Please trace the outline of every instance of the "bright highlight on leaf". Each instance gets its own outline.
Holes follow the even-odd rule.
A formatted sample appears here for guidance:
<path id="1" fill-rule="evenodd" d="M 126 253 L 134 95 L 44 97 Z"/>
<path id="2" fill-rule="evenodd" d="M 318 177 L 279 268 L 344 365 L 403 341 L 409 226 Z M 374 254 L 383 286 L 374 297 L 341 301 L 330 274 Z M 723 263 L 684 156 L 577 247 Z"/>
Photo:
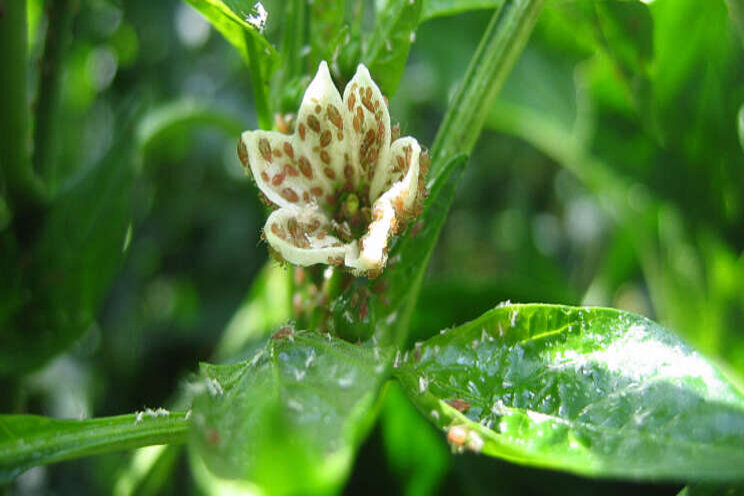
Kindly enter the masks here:
<path id="1" fill-rule="evenodd" d="M 315 77 L 305 92 L 292 134 L 260 130 L 243 132 L 238 145 L 239 157 L 270 205 L 278 207 L 269 217 L 264 228 L 264 236 L 277 258 L 299 265 L 327 264 L 345 266 L 358 276 L 376 277 L 385 266 L 390 239 L 419 214 L 424 193 L 424 182 L 429 160 L 415 139 L 410 137 L 396 138 L 391 127 L 386 101 L 364 65 L 359 65 L 355 75 L 346 87 L 342 98 L 332 80 L 326 63 L 322 62 Z"/>

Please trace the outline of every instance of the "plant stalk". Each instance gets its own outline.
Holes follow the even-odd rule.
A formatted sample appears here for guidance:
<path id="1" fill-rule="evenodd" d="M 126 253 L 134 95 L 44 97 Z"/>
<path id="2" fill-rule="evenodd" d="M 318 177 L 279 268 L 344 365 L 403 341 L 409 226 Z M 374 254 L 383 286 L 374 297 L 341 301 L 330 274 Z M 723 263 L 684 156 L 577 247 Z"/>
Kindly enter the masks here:
<path id="1" fill-rule="evenodd" d="M 34 172 L 30 158 L 29 114 L 27 80 L 27 0 L 0 0 L 0 81 L 0 178 L 7 202 L 15 217 L 25 217 L 28 211 L 34 211 L 45 202 L 45 191 L 44 186 Z"/>
<path id="2" fill-rule="evenodd" d="M 445 164 L 454 156 L 461 153 L 470 154 L 480 134 L 492 104 L 528 39 L 539 15 L 544 0 L 506 0 L 495 12 L 473 57 L 470 62 L 466 75 L 452 101 L 437 134 L 432 149 L 432 167 L 430 173 L 430 181 L 434 181 L 442 171 Z"/>
<path id="3" fill-rule="evenodd" d="M 43 177 L 50 192 L 54 192 L 57 186 L 56 161 L 55 151 L 56 147 L 56 133 L 63 57 L 69 41 L 69 36 L 73 13 L 72 0 L 53 0 L 48 3 L 48 24 L 43 54 L 40 66 L 39 92 L 35 110 L 34 149 L 33 163 L 35 171 Z"/>
<path id="4" fill-rule="evenodd" d="M 249 58 L 249 67 L 251 80 L 253 87 L 259 128 L 266 130 L 272 129 L 273 125 L 273 121 L 266 92 L 264 86 L 265 82 L 261 73 L 260 59 L 257 54 L 255 42 L 249 34 L 245 32 L 244 36 Z"/>

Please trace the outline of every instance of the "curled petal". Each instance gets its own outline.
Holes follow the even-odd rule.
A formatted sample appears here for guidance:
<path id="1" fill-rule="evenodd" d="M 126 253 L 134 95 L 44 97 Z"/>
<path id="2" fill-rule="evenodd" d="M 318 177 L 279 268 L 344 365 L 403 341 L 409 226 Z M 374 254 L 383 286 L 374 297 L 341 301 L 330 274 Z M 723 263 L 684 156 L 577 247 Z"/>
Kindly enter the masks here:
<path id="1" fill-rule="evenodd" d="M 419 161 L 421 150 L 416 140 L 412 138 L 401 138 L 393 143 L 391 150 L 391 156 L 396 164 L 400 163 L 399 158 L 403 161 L 401 170 L 390 171 L 386 176 L 391 183 L 373 205 L 372 210 L 373 219 L 368 228 L 367 234 L 360 240 L 360 246 L 352 249 L 347 257 L 346 264 L 354 269 L 358 273 L 373 273 L 382 269 L 386 264 L 388 244 L 390 237 L 397 232 L 399 223 L 408 219 L 416 203 L 419 192 L 418 186 L 420 169 Z"/>
<path id="2" fill-rule="evenodd" d="M 291 206 L 275 210 L 269 217 L 264 227 L 264 235 L 267 241 L 277 254 L 290 263 L 306 266 L 320 263 L 325 264 L 342 264 L 349 246 L 344 244 L 337 238 L 329 234 L 329 222 L 327 217 L 316 208 L 299 208 Z"/>
<path id="3" fill-rule="evenodd" d="M 366 67 L 360 64 L 355 75 L 347 85 L 344 92 L 344 113 L 348 130 L 349 147 L 351 163 L 355 165 L 349 172 L 353 172 L 353 185 L 356 186 L 360 183 L 371 183 L 379 165 L 386 163 L 390 145 L 390 120 L 386 102 L 378 87 L 372 79 Z"/>

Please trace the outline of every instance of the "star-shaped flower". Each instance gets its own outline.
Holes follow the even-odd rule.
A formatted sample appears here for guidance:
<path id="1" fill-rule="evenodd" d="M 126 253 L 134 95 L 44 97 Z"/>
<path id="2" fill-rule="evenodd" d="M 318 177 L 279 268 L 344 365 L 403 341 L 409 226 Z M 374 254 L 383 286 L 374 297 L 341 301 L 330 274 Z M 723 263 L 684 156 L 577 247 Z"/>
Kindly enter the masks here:
<path id="1" fill-rule="evenodd" d="M 297 117 L 293 134 L 259 130 L 243 132 L 238 144 L 239 157 L 268 201 L 278 207 L 269 217 L 264 227 L 264 235 L 275 255 L 291 263 L 306 266 L 317 264 L 345 265 L 356 275 L 377 276 L 386 264 L 389 241 L 402 225 L 418 215 L 424 194 L 424 180 L 429 159 L 413 137 L 392 138 L 387 103 L 365 66 L 360 64 L 355 75 L 346 87 L 342 98 L 332 80 L 326 63 L 322 62 L 313 80 L 305 92 Z"/>

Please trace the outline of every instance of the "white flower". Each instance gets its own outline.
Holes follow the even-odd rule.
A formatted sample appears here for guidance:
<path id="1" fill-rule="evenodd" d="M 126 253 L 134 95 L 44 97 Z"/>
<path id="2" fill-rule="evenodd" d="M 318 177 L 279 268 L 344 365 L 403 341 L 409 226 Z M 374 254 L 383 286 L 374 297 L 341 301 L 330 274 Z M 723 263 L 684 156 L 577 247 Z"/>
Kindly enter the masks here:
<path id="1" fill-rule="evenodd" d="M 293 135 L 261 130 L 243 132 L 238 144 L 238 155 L 268 201 L 280 208 L 271 213 L 264 227 L 264 236 L 276 255 L 292 264 L 303 265 L 324 264 L 345 265 L 356 275 L 377 276 L 385 266 L 390 238 L 403 225 L 417 215 L 424 195 L 424 178 L 429 160 L 414 137 L 405 137 L 392 140 L 389 114 L 386 102 L 365 66 L 360 64 L 355 75 L 346 87 L 342 98 L 332 80 L 326 63 L 322 62 L 315 77 L 307 89 L 298 113 Z"/>

